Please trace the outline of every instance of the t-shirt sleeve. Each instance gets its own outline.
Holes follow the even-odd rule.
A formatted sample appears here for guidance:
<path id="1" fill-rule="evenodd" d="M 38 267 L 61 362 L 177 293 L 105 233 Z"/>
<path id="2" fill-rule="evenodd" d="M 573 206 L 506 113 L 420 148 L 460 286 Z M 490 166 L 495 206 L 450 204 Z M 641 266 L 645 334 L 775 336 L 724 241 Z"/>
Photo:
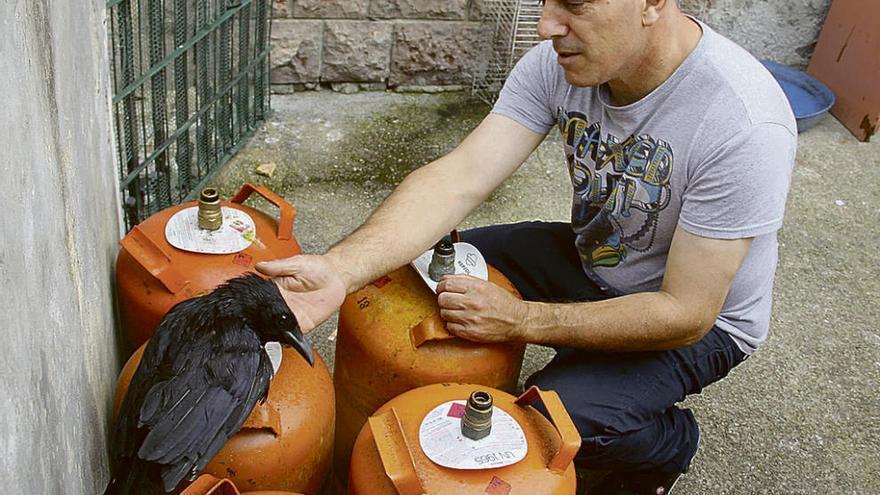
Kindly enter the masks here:
<path id="1" fill-rule="evenodd" d="M 729 239 L 754 237 L 776 231 L 782 226 L 785 206 L 796 154 L 797 136 L 785 126 L 773 123 L 761 123 L 741 132 L 717 148 L 694 169 L 683 194 L 679 224 L 686 230 L 701 237 Z"/>
<path id="2" fill-rule="evenodd" d="M 534 47 L 521 58 L 509 75 L 500 93 L 492 112 L 510 118 L 529 129 L 540 134 L 546 134 L 555 124 L 555 112 L 552 106 L 551 76 L 548 72 L 553 66 L 548 64 L 548 60 L 555 65 L 555 60 L 550 55 L 553 46 L 547 41 Z"/>

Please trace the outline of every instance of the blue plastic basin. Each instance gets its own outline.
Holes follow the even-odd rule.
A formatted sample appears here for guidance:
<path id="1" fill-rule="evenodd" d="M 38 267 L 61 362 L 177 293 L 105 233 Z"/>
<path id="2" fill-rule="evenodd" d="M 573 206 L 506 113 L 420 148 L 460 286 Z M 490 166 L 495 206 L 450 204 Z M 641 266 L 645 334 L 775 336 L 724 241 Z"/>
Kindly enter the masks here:
<path id="1" fill-rule="evenodd" d="M 778 82 L 789 100 L 797 121 L 798 132 L 803 132 L 818 123 L 835 103 L 835 97 L 832 91 L 825 85 L 808 74 L 769 60 L 762 60 L 762 62 Z"/>

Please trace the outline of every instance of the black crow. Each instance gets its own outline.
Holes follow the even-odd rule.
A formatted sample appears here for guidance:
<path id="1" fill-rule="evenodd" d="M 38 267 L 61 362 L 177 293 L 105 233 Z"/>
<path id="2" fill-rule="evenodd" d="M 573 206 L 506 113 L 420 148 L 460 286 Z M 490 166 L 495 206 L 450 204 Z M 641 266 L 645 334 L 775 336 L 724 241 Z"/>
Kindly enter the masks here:
<path id="1" fill-rule="evenodd" d="M 296 319 L 283 299 L 276 284 L 252 273 L 231 280 L 206 295 L 184 301 L 174 306 L 163 319 L 145 349 L 142 360 L 133 377 L 117 418 L 111 446 L 112 479 L 104 495 L 160 494 L 174 491 L 184 479 L 193 480 L 229 439 L 238 432 L 258 401 L 265 401 L 273 369 L 263 346 L 266 342 L 275 341 L 293 346 L 310 364 L 315 365 L 312 348 L 301 332 Z"/>

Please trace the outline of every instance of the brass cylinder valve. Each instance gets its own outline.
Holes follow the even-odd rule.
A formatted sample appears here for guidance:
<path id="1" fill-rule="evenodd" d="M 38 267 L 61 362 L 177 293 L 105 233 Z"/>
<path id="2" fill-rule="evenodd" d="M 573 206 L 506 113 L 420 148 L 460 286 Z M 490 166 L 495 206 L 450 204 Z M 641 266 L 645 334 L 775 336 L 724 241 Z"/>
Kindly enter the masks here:
<path id="1" fill-rule="evenodd" d="M 204 188 L 200 194 L 198 202 L 198 223 L 200 229 L 214 231 L 221 228 L 223 221 L 219 193 L 215 188 Z"/>
<path id="2" fill-rule="evenodd" d="M 468 400 L 465 413 L 461 421 L 461 431 L 463 436 L 473 440 L 479 440 L 489 435 L 491 431 L 491 421 L 493 409 L 493 398 L 488 392 L 482 391 L 476 391 L 471 394 Z"/>
<path id="3" fill-rule="evenodd" d="M 434 250 L 431 261 L 428 268 L 428 274 L 431 279 L 436 282 L 441 282 L 444 275 L 451 275 L 455 273 L 455 250 L 454 245 L 450 240 L 443 239 L 434 246 Z"/>

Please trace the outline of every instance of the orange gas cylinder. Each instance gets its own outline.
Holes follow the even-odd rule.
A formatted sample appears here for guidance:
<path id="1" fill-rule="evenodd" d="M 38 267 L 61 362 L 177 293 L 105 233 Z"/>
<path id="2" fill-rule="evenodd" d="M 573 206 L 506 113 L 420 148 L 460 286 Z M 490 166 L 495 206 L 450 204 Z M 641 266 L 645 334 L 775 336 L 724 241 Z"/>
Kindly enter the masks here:
<path id="1" fill-rule="evenodd" d="M 116 276 L 120 317 L 128 353 L 145 342 L 170 308 L 178 302 L 208 292 L 227 280 L 252 270 L 257 262 L 293 256 L 302 252 L 293 235 L 293 227 L 296 211 L 292 205 L 265 187 L 245 184 L 229 202 L 222 202 L 221 206 L 248 213 L 255 226 L 253 242 L 244 250 L 230 254 L 207 254 L 187 251 L 173 247 L 166 237 L 166 226 L 178 212 L 196 206 L 195 201 L 166 209 L 152 216 L 134 228 L 120 243 L 122 247 L 117 257 Z M 262 212 L 241 204 L 255 192 L 280 209 L 280 217 L 278 221 Z M 193 230 L 198 228 L 196 224 L 189 228 Z"/>
<path id="2" fill-rule="evenodd" d="M 241 489 L 250 491 L 269 490 L 295 491 L 313 494 L 320 489 L 329 472 L 334 434 L 334 393 L 328 367 L 315 351 L 315 366 L 311 367 L 294 349 L 283 345 L 281 366 L 271 381 L 267 399 L 263 405 L 258 403 L 240 431 L 231 438 L 206 467 L 204 473 L 231 480 Z M 117 385 L 114 403 L 114 417 L 118 412 L 132 378 L 141 360 L 146 344 L 134 353 L 121 372 Z"/>
<path id="3" fill-rule="evenodd" d="M 334 453 L 334 472 L 339 483 L 345 484 L 351 450 L 356 437 L 371 414 L 384 403 L 406 391 L 426 385 L 447 382 L 474 383 L 513 392 L 517 384 L 525 345 L 514 343 L 487 345 L 455 338 L 446 331 L 444 322 L 440 318 L 436 297 L 411 266 L 405 266 L 347 297 L 340 310 L 335 359 L 334 382 L 336 389 L 337 432 Z M 489 280 L 519 297 L 518 293 L 510 281 L 494 268 L 489 267 Z"/>
<path id="4" fill-rule="evenodd" d="M 476 385 L 437 384 L 410 391 L 388 402 L 373 415 L 357 437 L 350 464 L 349 495 L 452 495 L 484 494 L 573 495 L 576 491 L 576 476 L 573 460 L 579 449 L 581 438 L 555 391 L 543 392 L 534 387 L 518 398 L 501 391 Z M 449 401 L 466 401 L 473 391 L 482 390 L 491 394 L 494 401 L 493 424 L 500 415 L 499 409 L 508 414 L 519 426 L 525 438 L 526 448 L 518 450 L 521 460 L 507 466 L 484 469 L 459 469 L 444 467 L 430 460 L 422 448 L 432 434 L 440 441 L 455 441 L 447 429 L 439 428 L 437 421 L 431 420 L 431 427 L 420 433 L 423 421 L 430 412 L 431 418 L 448 421 L 447 426 L 456 424 L 453 413 L 456 405 L 448 406 Z M 504 456 L 515 457 L 508 451 L 481 455 L 473 460 L 476 465 L 487 462 L 496 463 Z M 549 413 L 550 421 L 529 405 L 540 399 Z M 476 442 L 492 441 L 492 435 L 500 434 L 493 429 L 489 436 Z M 441 416 L 436 416 L 437 406 L 441 406 Z M 442 414 L 443 407 L 448 407 L 448 413 Z"/>
<path id="5" fill-rule="evenodd" d="M 227 479 L 219 479 L 210 475 L 202 475 L 183 490 L 180 495 L 240 495 L 240 493 L 232 482 Z"/>
<path id="6" fill-rule="evenodd" d="M 239 495 L 240 493 L 234 484 L 228 479 L 219 479 L 210 475 L 202 475 L 185 489 L 181 493 L 181 495 Z M 273 491 L 260 491 L 256 492 L 246 492 L 242 495 L 302 495 L 291 492 Z"/>

